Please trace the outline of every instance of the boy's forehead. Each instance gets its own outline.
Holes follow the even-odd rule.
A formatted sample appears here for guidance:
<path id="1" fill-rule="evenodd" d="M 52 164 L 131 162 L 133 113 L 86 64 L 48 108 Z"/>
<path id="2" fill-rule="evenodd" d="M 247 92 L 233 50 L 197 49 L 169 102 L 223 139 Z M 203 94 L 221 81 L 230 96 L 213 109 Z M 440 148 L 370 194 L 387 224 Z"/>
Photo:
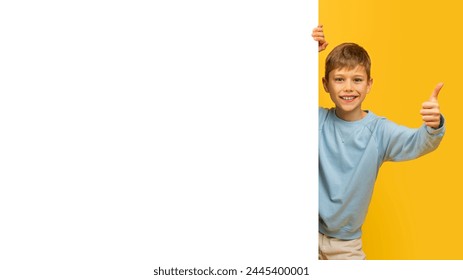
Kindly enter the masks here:
<path id="1" fill-rule="evenodd" d="M 367 76 L 366 68 L 362 65 L 357 65 L 354 67 L 340 67 L 333 69 L 330 73 L 330 75 L 344 74 L 357 75 L 363 75 Z"/>

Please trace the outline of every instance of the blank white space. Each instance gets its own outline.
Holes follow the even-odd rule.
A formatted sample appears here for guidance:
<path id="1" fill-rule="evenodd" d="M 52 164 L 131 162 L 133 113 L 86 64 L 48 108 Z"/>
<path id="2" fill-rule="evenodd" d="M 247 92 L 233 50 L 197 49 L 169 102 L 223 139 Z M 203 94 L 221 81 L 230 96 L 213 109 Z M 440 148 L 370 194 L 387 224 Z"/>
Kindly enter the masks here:
<path id="1" fill-rule="evenodd" d="M 315 119 L 316 93 L 310 79 L 316 77 L 316 51 L 310 36 L 310 26 L 316 24 L 316 5 L 301 1 L 92 1 L 9 1 L 0 5 L 0 175 L 1 279 L 160 279 L 153 276 L 153 269 L 160 267 L 206 267 L 243 269 L 247 266 L 276 265 L 305 266 L 316 258 L 315 224 L 316 206 L 310 208 L 310 198 L 316 204 L 316 144 Z"/>

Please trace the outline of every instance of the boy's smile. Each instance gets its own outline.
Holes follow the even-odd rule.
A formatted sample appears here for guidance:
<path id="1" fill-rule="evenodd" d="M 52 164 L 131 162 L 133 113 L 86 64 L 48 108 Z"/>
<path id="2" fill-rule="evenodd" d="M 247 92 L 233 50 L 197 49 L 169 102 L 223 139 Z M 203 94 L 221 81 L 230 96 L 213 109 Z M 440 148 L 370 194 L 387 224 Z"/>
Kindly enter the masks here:
<path id="1" fill-rule="evenodd" d="M 323 78 L 324 89 L 330 94 L 330 97 L 336 106 L 336 115 L 340 118 L 346 121 L 354 121 L 362 119 L 367 114 L 361 110 L 361 105 L 367 94 L 370 90 L 373 80 L 368 78 L 367 74 L 364 67 L 359 65 L 351 69 L 346 68 L 334 69 L 329 74 L 329 79 L 327 80 Z"/>

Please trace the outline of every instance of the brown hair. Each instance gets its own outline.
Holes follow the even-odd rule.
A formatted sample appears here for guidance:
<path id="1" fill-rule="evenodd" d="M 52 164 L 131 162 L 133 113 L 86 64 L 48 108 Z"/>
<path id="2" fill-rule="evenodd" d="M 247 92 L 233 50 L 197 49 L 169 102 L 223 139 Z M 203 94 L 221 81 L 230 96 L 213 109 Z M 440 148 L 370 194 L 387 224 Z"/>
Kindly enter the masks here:
<path id="1" fill-rule="evenodd" d="M 335 47 L 328 55 L 326 59 L 325 66 L 325 79 L 328 80 L 329 74 L 332 70 L 337 69 L 346 68 L 350 69 L 354 68 L 359 65 L 364 66 L 367 74 L 367 78 L 370 79 L 371 60 L 366 50 L 362 47 L 354 43 L 344 43 Z"/>

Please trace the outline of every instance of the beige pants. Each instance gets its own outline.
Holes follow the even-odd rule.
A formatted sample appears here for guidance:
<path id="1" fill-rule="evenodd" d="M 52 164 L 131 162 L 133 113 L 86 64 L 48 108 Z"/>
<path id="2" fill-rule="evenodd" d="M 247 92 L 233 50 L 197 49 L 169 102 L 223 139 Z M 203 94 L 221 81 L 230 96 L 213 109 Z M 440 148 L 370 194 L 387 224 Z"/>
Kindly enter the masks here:
<path id="1" fill-rule="evenodd" d="M 365 254 L 362 249 L 362 243 L 361 239 L 347 240 L 342 240 L 335 238 L 329 237 L 323 234 L 319 233 L 319 260 L 365 260 L 366 258 Z"/>

